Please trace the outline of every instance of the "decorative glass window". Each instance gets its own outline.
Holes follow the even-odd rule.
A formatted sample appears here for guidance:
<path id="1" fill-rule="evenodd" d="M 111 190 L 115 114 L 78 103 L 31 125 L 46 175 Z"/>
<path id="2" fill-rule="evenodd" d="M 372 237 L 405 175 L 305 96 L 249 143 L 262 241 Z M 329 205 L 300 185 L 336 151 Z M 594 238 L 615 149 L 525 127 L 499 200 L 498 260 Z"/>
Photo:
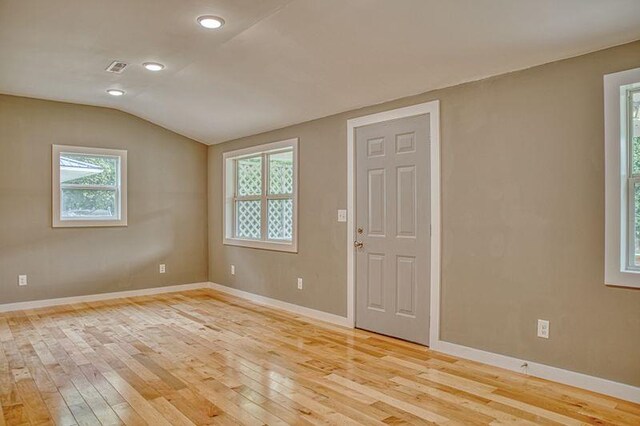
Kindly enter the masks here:
<path id="1" fill-rule="evenodd" d="M 605 284 L 640 288 L 640 69 L 634 69 L 605 76 L 605 227 Z"/>
<path id="2" fill-rule="evenodd" d="M 127 151 L 119 150 L 53 145 L 52 151 L 53 227 L 127 226 L 127 219 L 126 166 Z"/>
<path id="3" fill-rule="evenodd" d="M 224 214 L 225 244 L 293 252 L 297 252 L 297 159 L 298 139 L 292 139 L 278 142 L 226 153 L 223 157 L 225 172 L 224 176 L 225 206 Z"/>

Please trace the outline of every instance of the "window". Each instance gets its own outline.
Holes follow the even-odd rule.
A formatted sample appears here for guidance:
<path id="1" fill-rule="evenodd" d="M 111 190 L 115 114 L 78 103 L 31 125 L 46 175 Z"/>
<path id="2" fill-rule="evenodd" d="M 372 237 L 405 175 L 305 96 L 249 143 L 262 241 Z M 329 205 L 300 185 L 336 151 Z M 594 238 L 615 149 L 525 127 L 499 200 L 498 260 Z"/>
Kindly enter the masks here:
<path id="1" fill-rule="evenodd" d="M 605 217 L 605 284 L 640 287 L 640 73 L 640 69 L 635 69 L 605 76 L 605 145 L 606 189 L 605 200 L 606 206 Z"/>
<path id="2" fill-rule="evenodd" d="M 127 193 L 126 189 L 127 151 L 69 146 L 53 145 L 52 151 L 53 211 L 53 227 L 62 227 L 127 226 Z"/>
<path id="3" fill-rule="evenodd" d="M 298 139 L 292 139 L 226 153 L 223 157 L 224 167 L 224 185 L 225 197 L 224 220 L 225 244 L 293 252 L 297 252 L 297 159 Z"/>

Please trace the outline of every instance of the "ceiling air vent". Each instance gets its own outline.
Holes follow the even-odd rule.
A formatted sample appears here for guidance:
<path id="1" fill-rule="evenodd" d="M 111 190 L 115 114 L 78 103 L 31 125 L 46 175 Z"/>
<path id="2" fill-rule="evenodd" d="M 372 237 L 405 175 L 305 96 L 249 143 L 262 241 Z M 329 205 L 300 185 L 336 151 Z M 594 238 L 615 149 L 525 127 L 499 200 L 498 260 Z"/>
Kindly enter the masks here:
<path id="1" fill-rule="evenodd" d="M 119 61 L 113 61 L 106 69 L 107 72 L 121 74 L 127 66 L 127 64 L 123 62 Z"/>

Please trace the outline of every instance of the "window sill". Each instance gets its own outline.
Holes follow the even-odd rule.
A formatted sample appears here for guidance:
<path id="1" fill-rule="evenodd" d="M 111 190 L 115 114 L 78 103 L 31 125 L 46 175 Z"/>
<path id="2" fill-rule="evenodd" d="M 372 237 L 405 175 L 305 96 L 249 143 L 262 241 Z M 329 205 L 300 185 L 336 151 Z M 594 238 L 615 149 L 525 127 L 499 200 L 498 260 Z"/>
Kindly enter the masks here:
<path id="1" fill-rule="evenodd" d="M 82 228 L 105 227 L 127 227 L 128 225 L 126 220 L 62 220 L 54 219 L 52 226 L 55 228 Z"/>
<path id="2" fill-rule="evenodd" d="M 605 269 L 605 285 L 613 287 L 635 288 L 640 289 L 640 271 L 636 270 L 624 270 L 610 271 Z"/>
<path id="3" fill-rule="evenodd" d="M 225 238 L 223 244 L 225 245 L 267 250 L 294 253 L 298 252 L 297 248 L 297 244 L 295 242 L 289 243 L 281 243 L 272 241 L 250 240 L 230 238 Z"/>

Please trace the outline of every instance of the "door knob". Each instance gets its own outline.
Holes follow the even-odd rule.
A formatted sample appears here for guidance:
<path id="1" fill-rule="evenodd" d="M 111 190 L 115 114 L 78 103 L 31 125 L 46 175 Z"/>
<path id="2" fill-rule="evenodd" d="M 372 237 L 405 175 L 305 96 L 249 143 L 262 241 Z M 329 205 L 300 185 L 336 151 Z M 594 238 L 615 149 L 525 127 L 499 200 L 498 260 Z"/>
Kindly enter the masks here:
<path id="1" fill-rule="evenodd" d="M 354 247 L 357 248 L 362 248 L 364 245 L 364 243 L 359 241 L 355 241 L 354 243 Z"/>

